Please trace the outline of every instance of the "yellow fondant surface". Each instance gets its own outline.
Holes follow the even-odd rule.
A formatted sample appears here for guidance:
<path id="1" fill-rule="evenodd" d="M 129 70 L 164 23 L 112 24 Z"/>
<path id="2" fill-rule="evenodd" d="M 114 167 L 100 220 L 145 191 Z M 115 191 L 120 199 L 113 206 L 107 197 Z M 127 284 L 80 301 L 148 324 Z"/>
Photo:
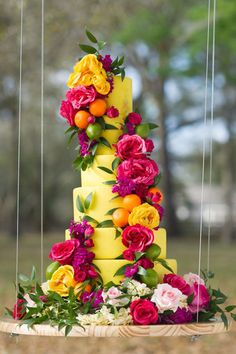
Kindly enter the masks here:
<path id="1" fill-rule="evenodd" d="M 107 99 L 107 103 L 108 107 L 114 106 L 114 107 L 118 109 L 120 113 L 118 117 L 114 118 L 105 117 L 105 121 L 109 124 L 112 124 L 120 128 L 120 124 L 123 124 L 126 117 L 133 110 L 132 103 L 132 81 L 131 79 L 127 77 L 122 81 L 121 77 L 117 76 L 115 76 L 113 81 L 114 87 L 112 91 Z"/>
<path id="2" fill-rule="evenodd" d="M 118 269 L 122 267 L 124 265 L 129 263 L 131 263 L 125 260 L 103 260 L 97 259 L 92 262 L 99 268 L 104 284 L 105 284 L 111 281 L 117 284 L 125 277 L 121 276 L 114 276 L 114 275 Z M 158 274 L 160 281 L 162 281 L 163 277 L 164 274 L 168 274 L 170 272 L 164 268 L 160 265 L 156 264 L 154 269 L 155 269 Z M 177 265 L 176 260 L 170 259 L 166 259 L 166 261 L 171 268 L 172 268 L 174 272 L 177 272 Z"/>
<path id="3" fill-rule="evenodd" d="M 99 185 L 103 186 L 103 182 L 109 179 L 111 180 L 116 178 L 114 174 L 110 174 L 104 171 L 97 167 L 100 166 L 105 167 L 111 170 L 112 170 L 112 163 L 116 156 L 112 155 L 97 155 L 94 159 L 93 163 L 87 170 L 83 171 L 81 171 L 81 183 L 83 187 L 88 186 L 99 186 Z"/>
<path id="4" fill-rule="evenodd" d="M 105 214 L 111 209 L 123 206 L 122 205 L 122 198 L 118 198 L 111 200 L 114 196 L 111 186 L 102 186 L 80 187 L 73 190 L 73 198 L 74 220 L 78 223 L 85 214 L 79 211 L 77 205 L 77 200 L 78 194 L 83 202 L 87 196 L 92 192 L 93 196 L 91 204 L 89 208 L 86 212 L 87 215 L 93 218 L 99 222 L 106 220 L 111 220 L 111 216 Z M 107 180 L 110 180 L 109 176 Z"/>
<path id="5" fill-rule="evenodd" d="M 103 131 L 102 136 L 103 137 L 108 141 L 111 146 L 111 148 L 104 145 L 100 143 L 97 149 L 96 154 L 97 155 L 114 155 L 115 151 L 113 144 L 117 143 L 119 137 L 122 133 L 122 130 L 108 130 L 108 129 Z M 110 124 L 112 124 L 114 125 L 111 121 Z"/>
<path id="6" fill-rule="evenodd" d="M 92 238 L 94 242 L 94 247 L 90 250 L 95 253 L 95 259 L 114 259 L 121 255 L 126 248 L 122 242 L 121 237 L 115 238 L 115 228 L 96 228 Z M 154 242 L 160 246 L 161 250 L 160 258 L 166 258 L 166 233 L 165 229 L 161 228 L 154 232 L 155 237 Z M 70 235 L 69 230 L 66 230 L 65 237 L 66 239 L 70 239 Z"/>

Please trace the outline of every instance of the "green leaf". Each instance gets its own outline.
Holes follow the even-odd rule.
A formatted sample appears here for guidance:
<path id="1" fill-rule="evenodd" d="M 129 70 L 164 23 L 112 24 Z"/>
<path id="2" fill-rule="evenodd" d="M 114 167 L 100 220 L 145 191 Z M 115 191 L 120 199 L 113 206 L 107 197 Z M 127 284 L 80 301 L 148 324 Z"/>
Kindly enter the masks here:
<path id="1" fill-rule="evenodd" d="M 152 130 L 159 127 L 157 124 L 153 123 L 148 123 L 150 130 Z"/>
<path id="2" fill-rule="evenodd" d="M 172 273 L 174 273 L 174 272 L 171 267 L 170 267 L 166 261 L 166 260 L 158 258 L 156 261 L 161 264 L 161 265 Z"/>
<path id="3" fill-rule="evenodd" d="M 110 201 L 114 200 L 121 197 L 119 196 L 121 195 L 116 195 L 110 199 Z"/>
<path id="4" fill-rule="evenodd" d="M 92 264 L 93 266 L 97 272 L 101 273 L 101 271 L 99 267 L 93 263 Z"/>
<path id="5" fill-rule="evenodd" d="M 31 281 L 35 281 L 36 277 L 36 270 L 35 266 L 32 267 L 31 278 L 30 276 Z"/>
<path id="6" fill-rule="evenodd" d="M 98 49 L 101 50 L 106 46 L 106 42 L 104 41 L 98 41 Z"/>
<path id="7" fill-rule="evenodd" d="M 117 168 L 121 161 L 122 160 L 118 157 L 114 159 L 112 163 L 112 169 L 113 171 Z"/>
<path id="8" fill-rule="evenodd" d="M 120 230 L 116 228 L 115 238 L 116 240 L 119 236 L 120 238 L 121 232 Z M 123 258 L 123 255 L 122 256 Z"/>
<path id="9" fill-rule="evenodd" d="M 231 316 L 234 321 L 236 321 L 236 314 L 231 313 Z"/>
<path id="10" fill-rule="evenodd" d="M 105 125 L 104 129 L 114 130 L 118 130 L 118 128 L 117 127 L 110 124 L 105 123 Z"/>
<path id="11" fill-rule="evenodd" d="M 194 293 L 192 293 L 189 297 L 188 295 L 187 302 L 188 305 L 191 304 L 194 298 Z"/>
<path id="12" fill-rule="evenodd" d="M 110 148 L 111 148 L 111 146 L 109 142 L 108 142 L 106 138 L 102 137 L 99 138 L 100 143 L 101 143 L 106 146 Z"/>
<path id="13" fill-rule="evenodd" d="M 58 325 L 58 331 L 60 331 L 67 325 L 63 322 L 60 322 Z"/>
<path id="14" fill-rule="evenodd" d="M 227 317 L 223 311 L 221 314 L 221 318 L 223 322 L 226 329 L 228 329 L 228 321 Z"/>
<path id="15" fill-rule="evenodd" d="M 104 288 L 106 291 L 110 289 L 111 287 L 116 286 L 117 286 L 114 282 L 110 281 L 104 285 Z"/>
<path id="16" fill-rule="evenodd" d="M 93 196 L 93 192 L 91 192 L 86 198 L 84 202 L 84 207 L 87 211 L 89 209 L 92 201 Z"/>
<path id="17" fill-rule="evenodd" d="M 98 42 L 95 36 L 88 30 L 86 30 L 86 34 L 89 40 L 93 43 L 97 43 Z"/>
<path id="18" fill-rule="evenodd" d="M 122 82 L 124 80 L 125 76 L 125 70 L 123 67 L 121 70 L 121 76 Z"/>
<path id="19" fill-rule="evenodd" d="M 225 306 L 225 311 L 229 312 L 233 311 L 236 307 L 236 305 L 230 305 L 226 307 Z"/>
<path id="20" fill-rule="evenodd" d="M 137 261 L 146 253 L 143 252 L 135 252 L 135 260 Z"/>
<path id="21" fill-rule="evenodd" d="M 72 325 L 66 325 L 65 330 L 65 336 L 68 336 L 72 329 Z"/>
<path id="22" fill-rule="evenodd" d="M 114 227 L 113 221 L 111 220 L 105 220 L 103 221 L 97 225 L 97 228 L 103 228 L 110 227 Z"/>
<path id="23" fill-rule="evenodd" d="M 102 166 L 98 166 L 98 168 L 105 172 L 109 174 L 113 174 L 113 171 L 106 167 Z"/>
<path id="24" fill-rule="evenodd" d="M 44 294 L 44 293 L 40 285 L 38 284 L 40 283 L 36 283 L 36 292 L 38 296 L 43 296 Z"/>
<path id="25" fill-rule="evenodd" d="M 7 315 L 11 317 L 13 317 L 13 311 L 6 307 L 5 308 L 5 315 Z"/>
<path id="26" fill-rule="evenodd" d="M 67 134 L 74 131 L 75 129 L 77 131 L 79 129 L 75 128 L 77 127 L 71 126 L 65 131 L 65 134 Z"/>
<path id="27" fill-rule="evenodd" d="M 75 130 L 70 136 L 68 139 L 67 144 L 68 145 L 70 145 L 73 138 L 77 133 Z"/>
<path id="28" fill-rule="evenodd" d="M 88 220 L 86 221 L 91 222 L 97 224 L 98 224 L 98 221 L 93 218 L 92 217 L 88 215 L 84 215 L 83 218 L 83 220 Z"/>
<path id="29" fill-rule="evenodd" d="M 132 265 L 128 263 L 124 265 L 118 269 L 114 275 L 114 276 L 123 275 L 125 274 L 126 267 Z"/>
<path id="30" fill-rule="evenodd" d="M 118 61 L 117 65 L 118 63 L 118 66 L 121 66 L 124 62 L 124 56 L 122 56 Z"/>
<path id="31" fill-rule="evenodd" d="M 83 203 L 79 195 L 77 195 L 76 204 L 78 210 L 83 213 L 85 212 Z"/>
<path id="32" fill-rule="evenodd" d="M 118 209 L 117 207 L 115 208 L 113 208 L 107 211 L 105 215 L 111 215 L 115 212 L 114 211 Z"/>
<path id="33" fill-rule="evenodd" d="M 85 52 L 90 54 L 94 54 L 97 53 L 97 49 L 89 45 L 81 44 L 79 44 L 80 49 Z"/>
<path id="34" fill-rule="evenodd" d="M 146 275 L 147 271 L 146 273 L 146 269 L 141 266 L 140 267 L 139 265 L 137 274 L 142 275 Z"/>
<path id="35" fill-rule="evenodd" d="M 157 177 L 156 175 L 154 179 L 154 183 L 155 185 L 159 184 L 160 181 L 162 176 L 160 172 Z"/>
<path id="36" fill-rule="evenodd" d="M 97 118 L 97 122 L 98 120 L 100 124 L 101 125 L 103 130 L 105 130 L 105 122 L 103 117 L 99 117 L 101 118 Z"/>
<path id="37" fill-rule="evenodd" d="M 27 276 L 21 273 L 19 275 L 19 280 L 24 283 L 30 282 L 30 278 Z"/>
<path id="38" fill-rule="evenodd" d="M 91 148 L 91 152 L 93 156 L 95 156 L 97 149 L 99 145 L 99 143 L 97 143 Z"/>
<path id="39" fill-rule="evenodd" d="M 114 185 L 116 182 L 116 180 L 110 180 L 108 181 L 102 182 L 103 184 L 108 185 Z"/>
<path id="40" fill-rule="evenodd" d="M 117 66 L 119 58 L 117 56 L 116 59 L 112 62 L 111 67 L 114 68 Z"/>

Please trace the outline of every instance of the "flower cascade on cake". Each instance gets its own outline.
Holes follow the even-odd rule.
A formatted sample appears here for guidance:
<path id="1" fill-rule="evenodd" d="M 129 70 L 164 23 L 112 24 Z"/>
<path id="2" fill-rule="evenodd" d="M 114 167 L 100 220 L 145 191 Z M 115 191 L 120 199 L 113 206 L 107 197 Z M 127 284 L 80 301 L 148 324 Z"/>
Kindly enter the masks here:
<path id="1" fill-rule="evenodd" d="M 179 324 L 212 319 L 219 314 L 227 327 L 227 312 L 235 319 L 234 306 L 221 307 L 227 298 L 221 291 L 211 288 L 208 280 L 214 276 L 211 272 L 202 272 L 202 276 L 190 272 L 183 276 L 176 274 L 176 262 L 173 268 L 165 257 L 165 232 L 160 226 L 164 213 L 163 195 L 158 185 L 160 181 L 160 168 L 151 155 L 154 149 L 153 140 L 149 137 L 151 130 L 157 128 L 157 124 L 144 122 L 140 113 L 128 110 L 132 105 L 127 97 L 131 89 L 125 91 L 131 81 L 125 78 L 124 57 L 114 59 L 108 54 L 100 54 L 106 42 L 100 41 L 90 31 L 85 32 L 92 45 L 81 44 L 79 48 L 87 53 L 76 62 L 67 82 L 68 88 L 60 107 L 60 114 L 69 127 L 66 131 L 70 143 L 73 139 L 77 142 L 76 151 L 77 155 L 73 163 L 75 170 L 82 170 L 84 180 L 88 186 L 75 189 L 74 218 L 70 223 L 65 241 L 58 242 L 52 245 L 49 255 L 51 261 L 46 270 L 46 282 L 37 283 L 34 267 L 30 277 L 21 275 L 18 287 L 18 296 L 13 310 L 7 309 L 10 316 L 31 326 L 46 322 L 56 325 L 68 335 L 74 325 L 84 326 L 91 325 L 142 325 Z M 108 265 L 104 270 L 111 273 L 111 277 L 104 283 L 104 272 L 98 267 L 105 262 L 110 265 L 123 264 L 112 273 Z M 103 204 L 113 206 L 104 212 L 104 220 L 97 220 L 91 212 L 95 211 L 95 217 Z M 116 247 L 123 252 L 114 259 L 108 253 Z M 100 187 L 92 185 L 99 176 Z M 101 252 L 106 255 L 105 259 L 98 259 Z M 106 164 L 101 166 L 100 160 Z"/>

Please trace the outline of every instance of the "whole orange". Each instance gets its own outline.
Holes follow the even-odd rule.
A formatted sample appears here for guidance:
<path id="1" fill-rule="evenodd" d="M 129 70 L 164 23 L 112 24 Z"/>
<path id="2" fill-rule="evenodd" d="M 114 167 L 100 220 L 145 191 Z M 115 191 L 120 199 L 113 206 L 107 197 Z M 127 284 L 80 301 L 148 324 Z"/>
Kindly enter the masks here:
<path id="1" fill-rule="evenodd" d="M 81 110 L 77 112 L 74 119 L 75 123 L 76 126 L 81 129 L 86 129 L 89 123 L 88 122 L 88 118 L 92 115 L 88 112 L 83 110 Z"/>
<path id="2" fill-rule="evenodd" d="M 154 194 L 159 193 L 160 195 L 160 201 L 162 201 L 163 197 L 163 195 L 161 191 L 156 187 L 152 187 L 147 191 L 150 193 Z"/>
<path id="3" fill-rule="evenodd" d="M 134 194 L 128 194 L 130 195 L 126 195 L 123 199 L 123 207 L 129 211 L 131 212 L 132 211 L 134 207 L 139 206 L 141 203 L 141 199 L 138 195 Z"/>
<path id="4" fill-rule="evenodd" d="M 100 117 L 104 115 L 106 113 L 107 105 L 105 100 L 103 99 L 97 98 L 99 99 L 96 99 L 92 102 L 91 102 L 89 106 L 89 110 L 92 115 L 96 117 Z"/>
<path id="5" fill-rule="evenodd" d="M 127 225 L 128 223 L 129 211 L 123 208 L 119 208 L 115 210 L 112 215 L 112 219 L 115 226 L 119 227 L 123 227 Z"/>

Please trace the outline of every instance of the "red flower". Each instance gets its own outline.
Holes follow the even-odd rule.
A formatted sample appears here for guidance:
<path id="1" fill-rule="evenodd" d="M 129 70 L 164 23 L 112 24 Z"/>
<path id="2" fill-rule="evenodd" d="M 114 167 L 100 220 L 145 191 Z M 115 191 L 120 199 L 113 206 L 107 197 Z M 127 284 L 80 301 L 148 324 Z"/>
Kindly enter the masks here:
<path id="1" fill-rule="evenodd" d="M 106 112 L 106 115 L 110 118 L 114 118 L 119 116 L 119 110 L 113 106 L 112 106 L 108 108 Z"/>
<path id="2" fill-rule="evenodd" d="M 156 324 L 158 320 L 158 310 L 156 306 L 150 301 L 145 299 L 140 299 L 132 302 L 130 306 L 131 315 L 133 319 L 134 324 L 141 325 L 143 325 Z"/>
<path id="3" fill-rule="evenodd" d="M 13 315 L 12 315 L 15 320 L 19 320 L 24 317 L 24 316 L 26 313 L 25 306 L 23 305 L 27 303 L 26 302 L 24 299 L 17 299 L 16 303 L 15 303 L 13 311 Z"/>
<path id="4" fill-rule="evenodd" d="M 152 140 L 150 139 L 145 139 L 145 143 L 147 152 L 151 153 L 152 152 L 154 148 L 154 144 Z"/>
<path id="5" fill-rule="evenodd" d="M 196 313 L 205 309 L 208 307 L 210 301 L 210 297 L 209 293 L 207 289 L 204 284 L 198 284 L 196 281 L 193 286 L 190 290 L 190 294 L 193 293 L 194 297 L 192 302 L 189 305 L 189 309 L 192 313 Z"/>
<path id="6" fill-rule="evenodd" d="M 96 97 L 96 91 L 93 86 L 84 86 L 80 85 L 67 91 L 66 96 L 67 100 L 71 103 L 74 109 L 78 109 L 78 110 L 85 107 L 90 103 L 94 101 Z"/>
<path id="7" fill-rule="evenodd" d="M 188 283 L 180 276 L 175 274 L 166 274 L 163 279 L 163 283 L 167 283 L 173 287 L 178 289 L 185 295 L 189 295 L 190 293 L 190 287 Z"/>
<path id="8" fill-rule="evenodd" d="M 57 261 L 58 262 L 62 265 L 71 264 L 73 256 L 73 254 L 75 250 L 80 244 L 79 240 L 78 240 L 74 238 L 74 239 L 63 241 L 65 242 L 56 243 L 53 245 L 51 250 L 49 256 L 53 261 Z"/>
<path id="9" fill-rule="evenodd" d="M 154 179 L 158 174 L 158 167 L 156 163 L 152 160 L 147 158 L 143 159 L 135 159 L 131 158 L 128 160 L 123 161 L 123 162 L 118 166 L 117 173 L 118 180 L 125 177 L 131 180 L 136 184 L 152 185 L 154 183 Z"/>
<path id="10" fill-rule="evenodd" d="M 133 112 L 131 112 L 128 116 L 128 122 L 134 124 L 134 125 L 138 125 L 142 122 L 142 118 L 140 114 Z"/>
<path id="11" fill-rule="evenodd" d="M 137 225 L 131 226 L 127 226 L 122 233 L 122 242 L 125 246 L 129 248 L 130 251 L 137 252 L 141 252 L 143 251 L 154 242 L 154 234 L 152 230 L 146 227 L 145 227 L 138 224 Z"/>
<path id="12" fill-rule="evenodd" d="M 123 258 L 127 260 L 132 261 L 134 260 L 134 252 L 129 249 L 128 249 L 124 251 L 123 252 Z"/>
<path id="13" fill-rule="evenodd" d="M 122 139 L 119 140 L 116 146 L 117 154 L 117 156 L 121 158 L 122 160 L 126 160 L 130 158 L 140 158 L 145 157 L 145 153 L 147 152 L 146 147 L 145 141 L 138 135 L 131 135 L 125 134 L 127 135 L 123 135 Z"/>
<path id="14" fill-rule="evenodd" d="M 137 263 L 137 264 L 145 269 L 153 268 L 154 266 L 154 264 L 150 259 L 146 258 L 142 258 L 138 260 Z"/>
<path id="15" fill-rule="evenodd" d="M 75 115 L 77 111 L 78 110 L 75 110 L 70 102 L 68 101 L 63 100 L 61 103 L 60 110 L 60 115 L 67 120 L 67 123 L 71 126 L 75 126 L 74 119 Z"/>

